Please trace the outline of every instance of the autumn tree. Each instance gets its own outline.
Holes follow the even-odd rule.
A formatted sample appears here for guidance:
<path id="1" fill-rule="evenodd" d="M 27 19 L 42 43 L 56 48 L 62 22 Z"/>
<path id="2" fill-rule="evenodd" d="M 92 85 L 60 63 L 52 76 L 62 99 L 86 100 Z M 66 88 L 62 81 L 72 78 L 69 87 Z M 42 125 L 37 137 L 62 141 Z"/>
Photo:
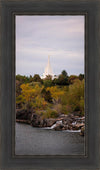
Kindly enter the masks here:
<path id="1" fill-rule="evenodd" d="M 60 88 L 56 86 L 51 86 L 53 87 L 48 87 L 47 90 L 50 91 L 52 99 L 54 103 L 59 103 L 61 100 L 61 96 L 65 95 L 64 94 L 64 91 L 60 89 Z"/>
<path id="2" fill-rule="evenodd" d="M 21 95 L 20 95 L 16 98 L 16 102 L 18 103 L 22 103 L 24 107 L 26 107 L 28 110 L 32 108 L 37 108 L 35 107 L 39 108 L 43 106 L 43 107 L 46 106 L 46 102 L 44 98 L 41 96 L 41 92 L 43 88 L 44 87 L 41 87 L 37 84 L 34 86 L 31 85 L 27 83 L 28 84 L 22 84 L 21 86 L 22 92 L 21 90 Z"/>
<path id="3" fill-rule="evenodd" d="M 72 76 L 69 76 L 68 80 L 69 84 L 73 84 L 75 81 L 76 80 L 80 79 L 79 78 L 79 77 L 75 75 L 70 75 Z"/>
<path id="4" fill-rule="evenodd" d="M 69 86 L 69 91 L 67 93 L 67 108 L 69 112 L 71 112 L 80 111 L 80 115 L 81 113 L 83 116 L 84 112 L 84 80 L 80 81 L 81 80 L 76 80 L 73 84 Z"/>
<path id="5" fill-rule="evenodd" d="M 52 103 L 52 99 L 50 91 L 45 89 L 44 87 L 41 92 L 42 96 L 47 102 Z"/>

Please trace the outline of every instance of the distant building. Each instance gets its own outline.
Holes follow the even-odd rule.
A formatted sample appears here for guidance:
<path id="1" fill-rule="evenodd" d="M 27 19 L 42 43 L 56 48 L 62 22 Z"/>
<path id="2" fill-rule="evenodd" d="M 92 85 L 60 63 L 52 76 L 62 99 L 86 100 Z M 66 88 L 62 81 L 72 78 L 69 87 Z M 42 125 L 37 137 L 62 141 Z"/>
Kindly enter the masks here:
<path id="1" fill-rule="evenodd" d="M 50 63 L 50 56 L 48 56 L 48 62 L 42 77 L 40 78 L 44 79 L 48 76 L 51 76 L 53 78 L 51 79 L 57 78 L 57 76 L 53 74 L 53 73 Z"/>

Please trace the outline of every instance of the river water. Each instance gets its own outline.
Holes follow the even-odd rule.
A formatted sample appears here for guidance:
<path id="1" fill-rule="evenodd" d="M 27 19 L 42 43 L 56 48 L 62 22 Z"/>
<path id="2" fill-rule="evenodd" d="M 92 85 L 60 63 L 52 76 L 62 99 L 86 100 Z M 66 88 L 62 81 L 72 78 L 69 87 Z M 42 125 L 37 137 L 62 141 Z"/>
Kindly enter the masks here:
<path id="1" fill-rule="evenodd" d="M 85 146 L 84 143 L 84 137 L 80 136 L 79 133 L 80 132 L 74 132 L 60 131 L 56 131 L 48 129 L 36 128 L 29 126 L 31 125 L 16 123 L 15 134 L 15 154 L 18 155 L 83 155 L 84 153 Z"/>

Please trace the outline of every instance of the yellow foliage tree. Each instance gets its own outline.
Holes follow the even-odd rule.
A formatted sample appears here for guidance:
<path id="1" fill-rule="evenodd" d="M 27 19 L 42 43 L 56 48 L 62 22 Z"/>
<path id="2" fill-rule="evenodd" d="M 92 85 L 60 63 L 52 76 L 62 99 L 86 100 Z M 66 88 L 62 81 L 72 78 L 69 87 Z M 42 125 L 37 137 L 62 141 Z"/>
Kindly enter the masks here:
<path id="1" fill-rule="evenodd" d="M 73 84 L 69 86 L 69 90 L 67 94 L 67 108 L 71 108 L 69 109 L 73 111 L 71 112 L 76 111 L 80 110 L 82 115 L 83 113 L 84 115 L 84 80 L 80 81 L 81 80 L 76 80 Z"/>
<path id="2" fill-rule="evenodd" d="M 64 95 L 65 91 L 60 89 L 60 88 L 56 86 L 51 86 L 53 87 L 48 87 L 47 90 L 49 90 L 53 99 L 54 103 L 59 103 L 61 101 L 61 97 Z"/>
<path id="3" fill-rule="evenodd" d="M 22 90 L 21 95 L 22 95 L 25 102 L 26 107 L 38 107 L 39 108 L 43 106 L 43 107 L 46 106 L 46 102 L 43 100 L 45 99 L 40 96 L 41 92 L 41 89 L 42 91 L 43 87 L 41 87 L 37 84 L 34 86 L 31 85 L 27 83 L 28 84 L 22 84 L 21 87 Z"/>

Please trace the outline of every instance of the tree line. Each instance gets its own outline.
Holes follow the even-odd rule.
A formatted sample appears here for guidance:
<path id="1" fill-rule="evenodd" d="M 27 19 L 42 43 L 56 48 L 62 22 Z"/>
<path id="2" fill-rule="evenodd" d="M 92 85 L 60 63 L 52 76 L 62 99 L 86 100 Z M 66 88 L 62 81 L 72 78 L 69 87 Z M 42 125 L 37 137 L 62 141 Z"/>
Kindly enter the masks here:
<path id="1" fill-rule="evenodd" d="M 64 70 L 63 70 L 60 75 L 56 78 L 52 80 L 52 78 L 50 75 L 45 78 L 46 79 L 41 79 L 41 77 L 37 74 L 36 74 L 32 77 L 33 76 L 26 77 L 28 76 L 16 75 L 16 107 L 18 108 L 30 110 L 34 110 L 37 114 L 42 114 L 42 116 L 47 118 L 52 117 L 56 117 L 60 114 L 67 114 L 75 112 L 79 112 L 80 115 L 84 115 L 84 76 L 85 75 L 81 74 L 78 76 L 74 75 L 68 76 L 67 72 Z"/>
<path id="2" fill-rule="evenodd" d="M 75 79 L 83 80 L 84 78 L 84 74 L 79 74 L 79 76 L 74 75 L 68 76 L 67 72 L 64 70 L 63 70 L 60 75 L 56 78 L 55 77 L 52 81 L 52 77 L 49 75 L 44 79 L 40 79 L 42 78 L 38 75 L 40 74 L 34 74 L 33 78 L 32 75 L 28 76 L 23 75 L 25 76 L 23 76 L 18 74 L 17 76 L 16 74 L 16 80 L 20 81 L 22 83 L 27 83 L 36 82 L 40 82 L 40 83 L 45 85 L 45 86 L 60 85 L 69 85 L 73 83 Z"/>

